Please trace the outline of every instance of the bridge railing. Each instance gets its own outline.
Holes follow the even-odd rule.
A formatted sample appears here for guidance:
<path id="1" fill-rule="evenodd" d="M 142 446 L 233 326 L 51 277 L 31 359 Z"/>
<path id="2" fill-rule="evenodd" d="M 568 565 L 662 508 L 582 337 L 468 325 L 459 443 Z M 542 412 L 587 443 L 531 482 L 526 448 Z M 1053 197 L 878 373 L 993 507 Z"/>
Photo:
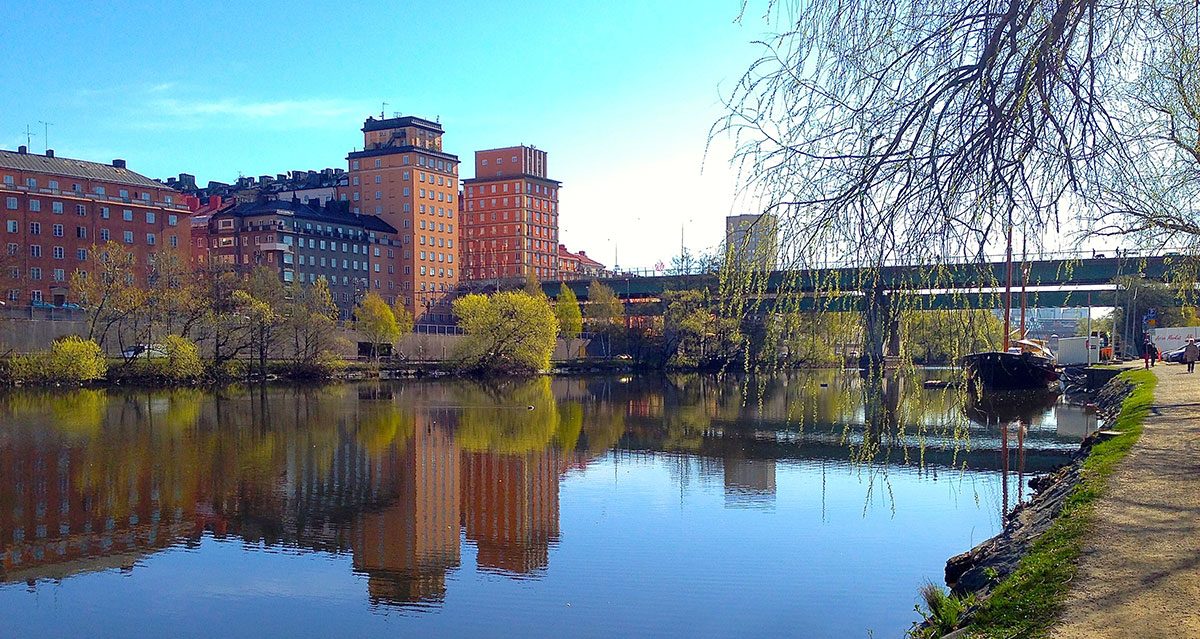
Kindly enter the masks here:
<path id="1" fill-rule="evenodd" d="M 1130 259 L 1156 257 L 1166 257 L 1186 254 L 1191 250 L 1185 247 L 1164 247 L 1152 250 L 1115 248 L 1110 250 L 1099 249 L 1047 251 L 1026 255 L 1023 261 L 1021 255 L 1013 254 L 1014 263 L 1025 261 L 1064 261 L 1098 259 Z M 681 276 L 713 274 L 711 267 L 698 264 L 684 268 L 620 267 L 606 271 L 601 276 L 564 273 L 560 281 L 572 281 L 598 279 L 615 279 L 645 277 Z M 936 265 L 946 266 L 960 264 L 987 263 L 999 263 L 1007 260 L 1006 253 L 980 255 L 975 259 L 950 259 L 938 262 L 930 260 L 915 263 L 901 258 L 886 261 L 877 265 L 882 267 Z M 866 265 L 849 259 L 779 265 L 781 270 L 815 270 L 849 268 L 861 268 Z"/>

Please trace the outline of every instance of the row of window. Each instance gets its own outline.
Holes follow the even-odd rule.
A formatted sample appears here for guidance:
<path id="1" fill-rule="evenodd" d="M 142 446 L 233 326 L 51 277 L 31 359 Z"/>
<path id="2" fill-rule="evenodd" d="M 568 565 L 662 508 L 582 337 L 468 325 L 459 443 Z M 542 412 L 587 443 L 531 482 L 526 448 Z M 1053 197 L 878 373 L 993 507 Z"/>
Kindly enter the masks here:
<path id="1" fill-rule="evenodd" d="M 425 245 L 434 246 L 436 241 L 436 246 L 447 248 L 453 248 L 453 239 L 439 237 L 419 235 L 419 245 Z"/>
<path id="2" fill-rule="evenodd" d="M 39 267 L 31 267 L 28 272 L 28 279 L 38 281 L 43 280 L 43 269 Z M 58 282 L 66 282 L 65 272 L 67 272 L 62 268 L 52 269 L 52 280 Z M 15 280 L 20 278 L 21 274 L 21 270 L 14 267 L 9 269 L 9 278 Z M 86 277 L 86 271 L 79 272 Z"/>
<path id="3" fill-rule="evenodd" d="M 7 210 L 19 210 L 19 200 L 15 197 L 7 197 L 5 204 Z M 41 212 L 41 200 L 31 199 L 28 202 L 28 211 L 33 212 Z M 63 202 L 51 201 L 51 212 L 55 214 L 64 214 Z M 144 216 L 146 224 L 156 224 L 156 211 L 145 211 Z M 134 212 L 129 209 L 122 209 L 122 220 L 129 222 L 134 221 Z M 111 212 L 108 206 L 100 206 L 99 210 L 101 219 L 111 219 Z M 87 216 L 87 209 L 85 205 L 79 204 L 75 206 L 76 216 L 83 217 Z M 167 214 L 167 226 L 177 226 L 179 217 L 175 214 Z"/>
<path id="4" fill-rule="evenodd" d="M 435 160 L 431 157 L 427 162 L 424 156 L 418 155 L 417 166 L 427 166 L 431 170 L 437 170 L 451 173 L 455 173 L 456 163 L 442 160 Z M 360 160 L 352 160 L 351 165 L 351 170 L 360 170 Z M 373 168 L 382 168 L 382 158 L 375 158 L 373 161 Z M 411 159 L 410 155 L 406 154 L 402 156 L 402 165 L 409 165 Z"/>
<path id="5" fill-rule="evenodd" d="M 421 260 L 425 260 L 432 261 L 436 259 L 437 261 L 441 262 L 454 263 L 454 255 L 450 253 L 446 253 L 429 251 L 428 253 L 425 251 L 420 251 L 419 254 Z"/>
<path id="6" fill-rule="evenodd" d="M 549 187 L 544 187 L 540 184 L 524 182 L 524 192 L 551 197 L 555 195 L 556 189 Z M 509 183 L 506 182 L 498 186 L 502 187 L 498 192 L 496 184 L 486 185 L 481 185 L 477 188 L 480 195 L 487 193 L 509 193 Z M 514 187 L 513 192 L 518 194 L 522 193 L 522 183 L 518 182 L 513 184 Z M 475 196 L 475 190 L 474 186 L 467 186 L 467 196 Z"/>
<path id="7" fill-rule="evenodd" d="M 134 191 L 132 198 L 147 201 L 151 201 L 151 193 Z M 38 188 L 38 179 L 33 177 L 26 177 L 24 185 L 34 189 Z M 46 188 L 55 191 L 60 190 L 59 182 L 49 178 L 46 182 Z M 3 182 L 6 186 L 11 187 L 15 186 L 15 178 L 11 175 L 3 175 Z M 93 194 L 106 196 L 106 186 L 93 186 Z M 131 198 L 130 190 L 124 189 L 119 189 L 118 196 L 127 199 Z M 82 185 L 78 183 L 73 183 L 71 191 L 75 193 L 83 193 Z M 173 195 L 164 195 L 164 203 L 173 204 Z"/>
<path id="8" fill-rule="evenodd" d="M 122 239 L 127 244 L 134 244 L 136 235 L 131 231 L 124 231 Z M 145 240 L 148 246 L 157 246 L 157 235 L 153 233 L 146 233 Z M 99 240 L 105 242 L 110 241 L 111 235 L 109 229 L 100 229 Z M 178 235 L 168 235 L 168 245 L 173 248 L 178 248 Z M 77 239 L 87 239 L 87 229 L 83 227 L 76 227 Z M 65 237 L 61 225 L 54 225 L 53 232 L 53 237 Z M 31 257 L 40 257 L 40 245 L 30 245 Z M 29 235 L 40 235 L 40 228 L 31 229 Z M 14 254 L 13 248 L 19 245 L 15 243 L 8 243 L 10 254 Z M 33 254 L 36 249 L 37 255 Z"/>

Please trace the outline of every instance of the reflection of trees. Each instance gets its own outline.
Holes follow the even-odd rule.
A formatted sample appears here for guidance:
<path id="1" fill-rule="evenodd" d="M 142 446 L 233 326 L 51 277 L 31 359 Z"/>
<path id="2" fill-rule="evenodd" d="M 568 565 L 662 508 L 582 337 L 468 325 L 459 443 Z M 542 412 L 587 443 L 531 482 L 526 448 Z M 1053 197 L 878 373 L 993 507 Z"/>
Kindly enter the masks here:
<path id="1" fill-rule="evenodd" d="M 549 377 L 541 376 L 531 380 L 507 382 L 485 386 L 481 385 L 459 386 L 457 399 L 461 402 L 460 414 L 455 437 L 464 450 L 503 453 L 519 453 L 546 449 L 559 428 L 559 412 L 551 390 Z"/>

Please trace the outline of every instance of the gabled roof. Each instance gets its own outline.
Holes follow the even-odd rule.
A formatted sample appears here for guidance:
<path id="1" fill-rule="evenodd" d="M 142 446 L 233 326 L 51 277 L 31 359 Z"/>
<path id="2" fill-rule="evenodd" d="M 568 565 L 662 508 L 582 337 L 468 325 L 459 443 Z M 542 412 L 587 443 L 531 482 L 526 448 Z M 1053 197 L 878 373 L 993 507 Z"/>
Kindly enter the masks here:
<path id="1" fill-rule="evenodd" d="M 126 185 L 165 190 L 170 188 L 159 182 L 125 168 L 101 163 L 58 157 L 50 157 L 43 155 L 0 150 L 0 168 L 37 172 Z"/>

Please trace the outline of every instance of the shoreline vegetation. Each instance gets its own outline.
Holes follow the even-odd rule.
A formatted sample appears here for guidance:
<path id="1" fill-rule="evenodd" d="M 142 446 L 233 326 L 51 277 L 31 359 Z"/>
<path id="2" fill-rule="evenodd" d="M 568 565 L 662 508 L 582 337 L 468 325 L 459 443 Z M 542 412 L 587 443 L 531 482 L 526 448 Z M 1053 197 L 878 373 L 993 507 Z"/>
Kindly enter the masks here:
<path id="1" fill-rule="evenodd" d="M 923 606 L 916 606 L 924 618 L 908 634 L 917 638 L 956 637 L 995 638 L 1044 636 L 1061 613 L 1070 583 L 1075 575 L 1084 542 L 1092 527 L 1092 516 L 1097 501 L 1105 492 L 1109 477 L 1139 439 L 1143 423 L 1153 403 L 1156 378 L 1151 371 L 1129 370 L 1112 379 L 1099 393 L 1096 402 L 1114 435 L 1093 434 L 1082 444 L 1077 460 L 1052 474 L 1029 481 L 1037 493 L 1028 503 L 1019 505 L 1007 515 L 1003 532 L 947 562 L 947 582 L 952 584 L 950 591 L 931 583 L 921 588 Z"/>
<path id="2" fill-rule="evenodd" d="M 151 260 L 154 275 L 145 286 L 135 284 L 136 258 L 112 242 L 95 247 L 102 271 L 94 278 L 74 278 L 72 288 L 82 301 L 86 325 L 81 334 L 60 337 L 44 352 L 17 355 L 0 347 L 0 386 L 109 384 L 161 386 L 206 386 L 237 381 L 277 379 L 314 382 L 379 375 L 382 370 L 402 371 L 401 375 L 524 376 L 577 369 L 762 373 L 786 369 L 841 367 L 859 354 L 848 350 L 866 337 L 862 318 L 856 312 L 787 310 L 768 315 L 729 308 L 710 290 L 663 291 L 661 305 L 651 311 L 622 301 L 610 287 L 592 280 L 583 305 L 565 284 L 554 301 L 531 276 L 520 288 L 462 295 L 453 302 L 453 313 L 464 334 L 440 362 L 411 362 L 400 353 L 392 359 L 394 347 L 414 331 L 414 317 L 401 305 L 390 304 L 374 292 L 363 296 L 345 321 L 324 279 L 309 285 L 285 283 L 263 266 L 242 274 L 213 263 L 191 276 L 182 255 L 167 251 Z M 993 347 L 1000 321 L 990 312 L 909 310 L 900 324 L 902 342 L 912 345 L 907 364 L 950 363 L 965 352 Z M 565 360 L 551 361 L 560 339 L 568 351 Z M 354 350 L 357 339 L 358 361 L 346 358 Z"/>

